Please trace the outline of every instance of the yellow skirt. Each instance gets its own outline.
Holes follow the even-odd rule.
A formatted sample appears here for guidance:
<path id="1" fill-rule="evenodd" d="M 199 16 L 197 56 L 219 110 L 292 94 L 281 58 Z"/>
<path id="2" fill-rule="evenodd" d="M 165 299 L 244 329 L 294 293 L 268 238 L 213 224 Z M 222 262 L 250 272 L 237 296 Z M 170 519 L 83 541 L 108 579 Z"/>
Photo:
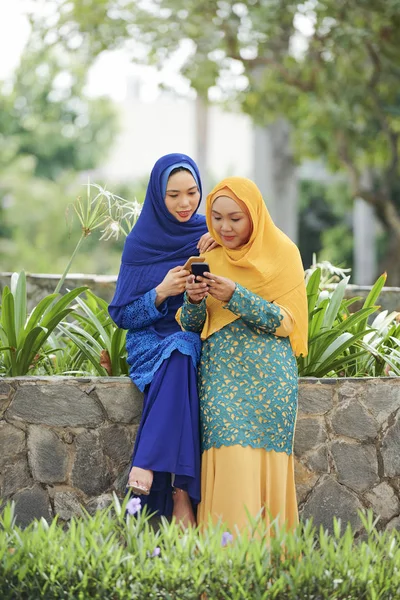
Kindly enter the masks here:
<path id="1" fill-rule="evenodd" d="M 248 523 L 247 512 L 255 518 L 261 511 L 267 525 L 277 517 L 280 525 L 284 525 L 290 529 L 298 525 L 298 512 L 294 476 L 294 462 L 293 455 L 236 445 L 227 447 L 212 448 L 204 452 L 202 456 L 201 487 L 201 502 L 198 509 L 198 525 L 207 525 L 210 517 L 214 523 L 222 520 L 232 532 L 237 529 L 242 530 Z"/>

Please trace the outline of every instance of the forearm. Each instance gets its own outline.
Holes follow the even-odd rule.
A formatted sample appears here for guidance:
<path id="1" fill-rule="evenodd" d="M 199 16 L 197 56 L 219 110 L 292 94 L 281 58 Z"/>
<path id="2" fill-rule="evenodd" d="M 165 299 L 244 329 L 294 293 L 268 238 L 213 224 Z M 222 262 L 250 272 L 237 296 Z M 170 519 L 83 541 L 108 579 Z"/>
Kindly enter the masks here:
<path id="1" fill-rule="evenodd" d="M 281 337 L 285 337 L 289 336 L 293 328 L 293 320 L 289 313 L 281 307 L 264 299 L 245 288 L 237 284 L 235 291 L 231 299 L 225 307 L 235 314 L 239 316 L 246 324 Z"/>

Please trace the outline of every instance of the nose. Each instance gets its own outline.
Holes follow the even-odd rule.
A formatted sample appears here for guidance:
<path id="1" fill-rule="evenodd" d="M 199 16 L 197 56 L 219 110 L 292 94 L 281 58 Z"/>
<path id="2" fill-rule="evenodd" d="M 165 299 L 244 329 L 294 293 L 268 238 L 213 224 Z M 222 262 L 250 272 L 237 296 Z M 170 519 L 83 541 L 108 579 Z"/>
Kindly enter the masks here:
<path id="1" fill-rule="evenodd" d="M 221 233 L 228 232 L 232 231 L 232 228 L 230 223 L 228 222 L 223 222 L 221 226 Z"/>
<path id="2" fill-rule="evenodd" d="M 183 210 L 190 208 L 190 202 L 188 197 L 183 197 L 179 205 L 179 208 Z"/>

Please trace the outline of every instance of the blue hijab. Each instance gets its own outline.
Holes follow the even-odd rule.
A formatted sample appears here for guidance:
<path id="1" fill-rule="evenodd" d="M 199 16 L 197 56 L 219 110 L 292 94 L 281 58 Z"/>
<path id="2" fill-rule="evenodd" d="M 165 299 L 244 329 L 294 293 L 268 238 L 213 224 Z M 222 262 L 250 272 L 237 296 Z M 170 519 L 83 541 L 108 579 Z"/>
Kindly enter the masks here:
<path id="1" fill-rule="evenodd" d="M 165 204 L 165 195 L 168 178 L 172 170 L 178 167 L 186 168 L 193 176 L 198 186 L 201 200 L 202 190 L 200 176 L 197 166 L 191 158 L 183 154 L 169 154 L 160 158 L 155 164 L 152 170 L 142 210 L 138 220 L 126 239 L 114 297 L 109 307 L 109 314 L 118 325 L 120 309 L 159 284 L 170 269 L 178 265 L 183 265 L 190 256 L 198 255 L 197 243 L 202 235 L 207 232 L 205 217 L 197 214 L 197 210 L 188 222 L 179 222 L 168 210 Z M 182 296 L 174 297 L 178 302 L 172 302 L 179 307 L 182 302 Z"/>

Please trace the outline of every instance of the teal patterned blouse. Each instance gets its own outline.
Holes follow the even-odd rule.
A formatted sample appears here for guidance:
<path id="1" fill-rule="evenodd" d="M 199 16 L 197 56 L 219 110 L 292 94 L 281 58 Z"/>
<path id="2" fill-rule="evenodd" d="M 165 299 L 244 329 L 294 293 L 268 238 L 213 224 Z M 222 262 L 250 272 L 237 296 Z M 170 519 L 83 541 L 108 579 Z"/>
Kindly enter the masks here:
<path id="1" fill-rule="evenodd" d="M 203 342 L 198 379 L 200 401 L 202 450 L 235 445 L 247 446 L 291 454 L 297 410 L 298 377 L 296 360 L 288 337 L 279 337 L 274 334 L 284 317 L 278 307 L 237 284 L 235 292 L 224 308 L 241 317 L 213 334 Z M 180 319 L 182 327 L 188 331 L 201 332 L 206 316 L 206 300 L 199 304 L 189 304 L 186 295 Z"/>

